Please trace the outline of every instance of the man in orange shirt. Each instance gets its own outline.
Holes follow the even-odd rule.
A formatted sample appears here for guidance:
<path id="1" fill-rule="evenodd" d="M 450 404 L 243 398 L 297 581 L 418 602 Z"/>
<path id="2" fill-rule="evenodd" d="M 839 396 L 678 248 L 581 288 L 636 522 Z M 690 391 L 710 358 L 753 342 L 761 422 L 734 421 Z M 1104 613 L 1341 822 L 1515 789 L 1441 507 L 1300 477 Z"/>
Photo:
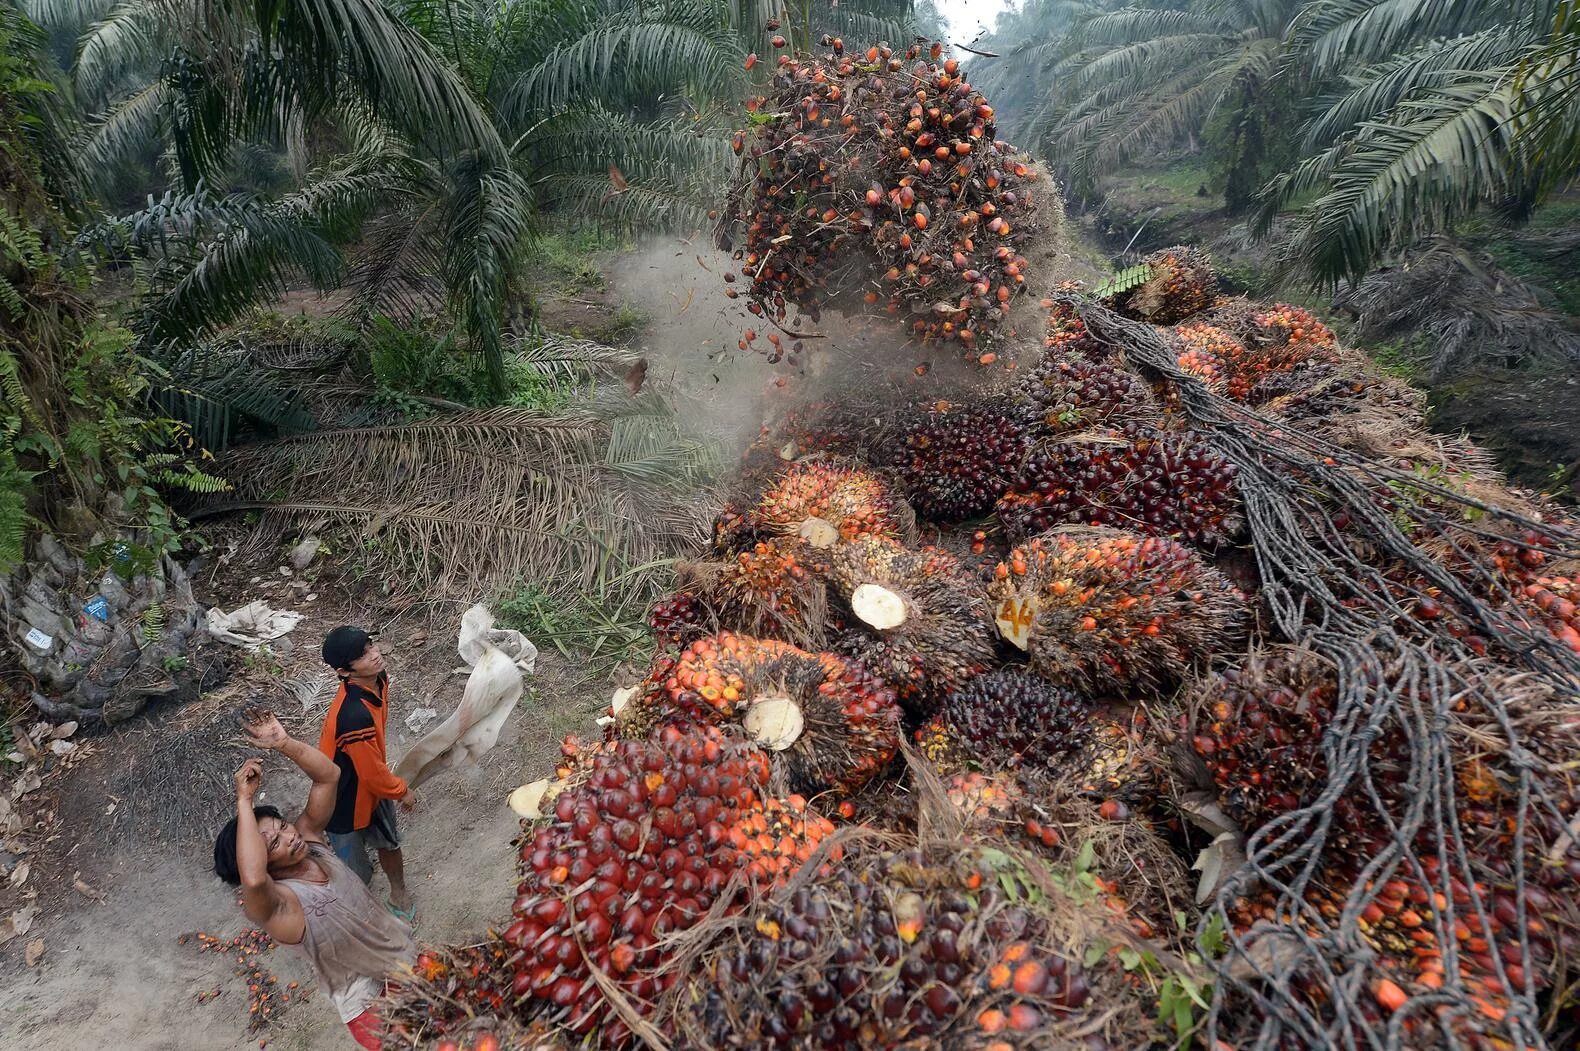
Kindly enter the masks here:
<path id="1" fill-rule="evenodd" d="M 323 644 L 322 658 L 340 676 L 341 684 L 327 714 L 320 740 L 320 750 L 335 762 L 341 772 L 334 809 L 325 832 L 336 854 L 367 883 L 373 876 L 367 850 L 374 849 L 390 885 L 389 907 L 399 918 L 415 925 L 415 911 L 406 886 L 394 801 L 409 811 L 416 800 L 406 783 L 390 771 L 385 750 L 385 729 L 388 712 L 389 678 L 378 644 L 365 630 L 345 625 L 331 631 Z"/>

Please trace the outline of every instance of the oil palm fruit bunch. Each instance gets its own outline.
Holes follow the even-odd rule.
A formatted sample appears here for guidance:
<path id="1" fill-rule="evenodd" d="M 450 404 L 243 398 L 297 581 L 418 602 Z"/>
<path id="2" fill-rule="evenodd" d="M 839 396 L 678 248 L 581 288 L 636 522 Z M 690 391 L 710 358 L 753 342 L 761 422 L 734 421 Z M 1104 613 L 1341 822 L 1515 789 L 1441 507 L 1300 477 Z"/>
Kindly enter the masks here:
<path id="1" fill-rule="evenodd" d="M 918 733 L 918 741 L 926 755 L 930 742 L 986 771 L 1009 770 L 1024 767 L 1048 771 L 1068 768 L 1071 758 L 1082 754 L 1091 731 L 1091 701 L 1018 668 L 1006 668 L 976 677 L 945 698 L 936 717 Z"/>
<path id="2" fill-rule="evenodd" d="M 830 653 L 811 653 L 782 642 L 723 632 L 688 646 L 669 671 L 663 686 L 678 716 L 722 724 L 737 722 L 770 753 L 787 774 L 794 790 L 813 793 L 828 789 L 850 792 L 880 772 L 899 746 L 900 714 L 893 691 L 861 666 Z"/>
<path id="3" fill-rule="evenodd" d="M 590 968 L 597 968 L 635 1004 L 651 1003 L 677 979 L 661 970 L 666 958 L 665 935 L 695 925 L 723 894 L 746 859 L 729 842 L 728 830 L 747 812 L 760 807 L 770 765 L 762 751 L 710 727 L 664 727 L 645 741 L 623 741 L 599 748 L 547 805 L 546 820 L 525 838 L 521 848 L 522 878 L 504 940 L 513 950 L 512 1001 L 581 1035 L 596 1031 L 603 1046 L 621 1047 L 631 1038 L 628 1028 L 607 1003 Z"/>
<path id="4" fill-rule="evenodd" d="M 1027 457 L 1020 477 L 998 503 L 996 514 L 1012 537 L 1022 538 L 1060 524 L 1111 525 L 1214 547 L 1232 540 L 1243 526 L 1234 465 L 1190 432 L 1164 432 L 1136 423 L 1101 435 L 1051 443 L 1036 449 Z"/>
<path id="5" fill-rule="evenodd" d="M 517 1019 L 514 1010 L 512 957 L 516 951 L 501 939 L 492 936 L 480 944 L 462 947 L 425 946 L 419 953 L 410 973 L 392 979 L 378 1005 L 378 1014 L 385 1027 L 383 1039 L 385 1048 L 421 1048 L 433 1051 L 500 1051 L 511 1048 L 523 1051 L 568 1051 L 569 1044 L 546 1023 Z"/>
<path id="6" fill-rule="evenodd" d="M 1091 1013 L 1104 995 L 1127 996 L 1116 970 L 1100 952 L 1087 967 L 1065 941 L 1074 904 L 1061 897 L 1031 896 L 1025 869 L 1002 849 L 983 850 L 970 841 L 927 850 L 869 845 L 847 857 L 827 878 L 777 898 L 760 898 L 692 973 L 677 1026 L 682 1048 L 866 1049 L 931 1046 L 972 1049 L 1081 1046 L 1096 1049 L 1145 1046 L 1150 1035 L 1110 1043 Z M 1118 933 L 1105 918 L 1093 917 L 1095 938 Z M 1138 1025 L 1150 1025 L 1151 1012 L 1136 1010 Z"/>
<path id="7" fill-rule="evenodd" d="M 839 295 L 861 295 L 867 306 L 904 316 L 917 337 L 954 343 L 970 358 L 993 360 L 983 348 L 1024 286 L 1028 264 L 1019 250 L 1036 225 L 1030 165 L 996 137 L 993 108 L 941 55 L 940 44 L 895 52 L 883 45 L 861 55 L 834 53 L 806 60 L 783 55 L 766 94 L 747 101 L 752 126 L 735 134 L 732 146 L 743 161 L 720 234 L 738 241 L 739 275 L 726 273 L 726 295 L 744 297 L 752 314 L 782 326 L 793 309 L 817 319 L 824 304 L 839 304 Z M 783 345 L 748 329 L 740 343 L 772 355 Z"/>
<path id="8" fill-rule="evenodd" d="M 877 456 L 878 462 L 893 471 L 903 486 L 908 500 L 922 518 L 941 523 L 953 523 L 987 514 L 1017 475 L 1031 440 L 1021 415 L 1008 403 L 991 401 L 962 405 L 940 400 L 906 417 Z"/>
<path id="9" fill-rule="evenodd" d="M 1205 310 L 1215 303 L 1217 295 L 1217 275 L 1205 253 L 1190 246 L 1174 246 L 1151 253 L 1141 263 L 1135 280 L 1122 282 L 1123 288 L 1106 298 L 1108 306 L 1125 316 L 1161 325 L 1169 325 Z"/>
<path id="10" fill-rule="evenodd" d="M 783 800 L 768 798 L 758 807 L 746 810 L 727 829 L 728 842 L 743 856 L 747 876 L 756 885 L 764 887 L 783 881 L 800 869 L 811 857 L 823 839 L 834 832 L 833 822 L 809 808 L 805 797 L 792 795 Z M 828 855 L 831 861 L 839 861 L 838 847 Z"/>
<path id="11" fill-rule="evenodd" d="M 868 536 L 896 539 L 904 532 L 908 509 L 874 473 L 856 467 L 833 462 L 818 461 L 794 463 L 766 488 L 746 516 L 759 534 L 797 537 L 815 548 L 827 548 L 841 540 L 847 541 Z"/>
<path id="12" fill-rule="evenodd" d="M 743 455 L 740 474 L 747 477 L 760 474 L 775 475 L 788 464 L 808 455 L 860 458 L 867 453 L 871 442 L 871 413 L 859 411 L 854 405 L 836 401 L 816 401 L 791 408 L 777 424 L 765 424 Z"/>
<path id="13" fill-rule="evenodd" d="M 850 610 L 852 630 L 837 638 L 836 650 L 852 657 L 894 690 L 907 707 L 922 713 L 929 712 L 938 699 L 987 669 L 995 659 L 995 646 L 986 599 L 955 558 L 938 549 L 913 551 L 891 541 L 869 538 L 839 545 L 829 552 L 831 584 Z"/>
<path id="14" fill-rule="evenodd" d="M 1025 392 L 1045 428 L 1052 433 L 1157 419 L 1158 409 L 1145 384 L 1132 373 L 1111 361 L 1050 349 L 1026 379 Z"/>
<path id="15" fill-rule="evenodd" d="M 714 625 L 712 631 L 697 632 L 692 624 L 687 625 L 695 633 L 686 639 L 687 644 L 722 628 L 814 645 L 822 641 L 828 618 L 826 589 L 818 565 L 803 560 L 812 550 L 792 537 L 762 540 L 725 561 L 682 564 L 676 571 L 686 591 L 704 614 L 698 618 Z"/>
<path id="16" fill-rule="evenodd" d="M 1221 393 L 1227 393 L 1239 380 L 1230 374 L 1229 362 L 1244 357 L 1244 348 L 1232 335 L 1218 327 L 1193 321 L 1174 328 L 1174 335 L 1180 346 L 1177 362 L 1184 371 L 1200 378 L 1209 389 Z M 1243 399 L 1248 388 L 1243 388 L 1237 396 Z"/>
<path id="17" fill-rule="evenodd" d="M 1117 362 L 1118 353 L 1115 348 L 1098 340 L 1090 331 L 1070 303 L 1044 299 L 1041 304 L 1049 310 L 1044 339 L 1044 357 L 1062 359 L 1077 358 L 1096 362 L 1101 361 Z M 1080 285 L 1070 282 L 1063 282 L 1058 287 L 1062 290 L 1078 292 Z"/>
<path id="18" fill-rule="evenodd" d="M 1493 888 L 1445 868 L 1437 855 L 1425 852 L 1417 859 L 1424 881 L 1409 871 L 1398 871 L 1388 880 L 1364 880 L 1343 869 L 1330 869 L 1308 884 L 1296 919 L 1307 938 L 1318 944 L 1333 936 L 1352 900 L 1359 906 L 1358 932 L 1370 951 L 1364 995 L 1359 1000 L 1361 1020 L 1375 1032 L 1392 1019 L 1401 1024 L 1402 1047 L 1422 1049 L 1453 1046 L 1492 1051 L 1518 1046 L 1507 1022 L 1516 996 L 1551 987 L 1555 940 L 1542 916 L 1554 913 L 1556 898 L 1537 888 L 1527 888 L 1524 911 L 1513 888 Z M 1292 909 L 1266 888 L 1235 901 L 1228 914 L 1240 935 L 1287 929 Z M 1324 1017 L 1330 1012 L 1328 984 L 1307 972 L 1293 984 L 1297 994 Z M 1353 947 L 1329 952 L 1346 962 L 1355 960 Z M 1407 1007 L 1419 997 L 1431 1000 Z"/>
<path id="19" fill-rule="evenodd" d="M 681 647 L 716 630 L 710 622 L 710 613 L 704 603 L 694 594 L 684 591 L 676 591 L 657 601 L 650 607 L 647 617 L 648 626 L 658 644 L 667 647 Z"/>
<path id="20" fill-rule="evenodd" d="M 1339 685 L 1333 668 L 1306 651 L 1281 648 L 1253 656 L 1241 665 L 1209 676 L 1194 693 L 1193 702 L 1197 715 L 1191 746 L 1213 776 L 1223 809 L 1249 834 L 1273 818 L 1310 804 L 1328 782 L 1328 772 L 1321 741 L 1334 712 Z"/>
<path id="21" fill-rule="evenodd" d="M 1028 652 L 1031 669 L 1051 682 L 1089 693 L 1132 690 L 1161 691 L 1178 681 L 1189 668 L 1232 644 L 1242 635 L 1246 612 L 1244 596 L 1190 550 L 1171 540 L 1102 527 L 1069 527 L 1045 533 L 1012 550 L 1009 560 L 997 568 L 990 594 L 1003 637 Z"/>

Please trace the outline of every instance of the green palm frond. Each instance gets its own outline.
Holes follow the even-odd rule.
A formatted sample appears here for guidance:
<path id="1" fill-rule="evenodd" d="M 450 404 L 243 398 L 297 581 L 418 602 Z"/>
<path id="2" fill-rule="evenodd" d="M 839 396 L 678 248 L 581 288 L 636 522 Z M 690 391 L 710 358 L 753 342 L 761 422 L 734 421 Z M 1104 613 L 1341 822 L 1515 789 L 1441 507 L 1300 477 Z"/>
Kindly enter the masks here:
<path id="1" fill-rule="evenodd" d="M 112 178 L 118 166 L 137 151 L 158 140 L 173 100 L 168 84 L 161 80 L 154 80 L 139 90 L 115 103 L 102 119 L 92 126 L 82 146 L 82 163 L 85 170 L 100 179 Z"/>
<path id="2" fill-rule="evenodd" d="M 715 96 L 731 95 L 740 81 L 739 50 L 731 33 L 684 4 L 634 17 L 629 8 L 616 11 L 588 26 L 577 36 L 557 43 L 517 81 L 506 99 L 506 110 L 523 124 L 534 114 L 552 113 L 591 98 L 608 97 L 614 84 L 627 91 L 657 93 L 686 87 Z"/>
<path id="3" fill-rule="evenodd" d="M 157 70 L 176 48 L 180 26 L 198 19 L 198 7 L 192 0 L 122 0 L 91 26 L 79 40 L 72 76 L 79 96 L 92 106 L 110 96 L 138 74 L 146 75 Z M 140 90 L 143 85 L 136 85 L 132 90 Z"/>
<path id="4" fill-rule="evenodd" d="M 114 5 L 115 0 L 22 0 L 17 5 L 25 17 L 35 24 L 48 29 L 78 29 L 103 18 Z"/>
<path id="5" fill-rule="evenodd" d="M 1149 7 L 1129 7 L 1116 11 L 1098 14 L 1079 23 L 1067 34 L 1063 44 L 1070 51 L 1106 44 L 1112 45 L 1134 43 L 1162 37 L 1199 35 L 1227 35 L 1234 30 L 1218 20 L 1189 9 L 1174 10 Z"/>
<path id="6" fill-rule="evenodd" d="M 1343 67 L 1374 63 L 1409 47 L 1415 42 L 1456 36 L 1506 22 L 1515 5 L 1472 0 L 1315 0 L 1305 6 L 1293 25 L 1290 36 L 1291 52 L 1300 56 L 1318 76 L 1341 71 Z"/>
<path id="7" fill-rule="evenodd" d="M 579 383 L 592 379 L 621 377 L 637 360 L 629 350 L 607 346 L 590 340 L 549 333 L 539 333 L 520 338 L 514 348 L 512 358 L 557 383 Z"/>
<path id="8" fill-rule="evenodd" d="M 1513 114 L 1517 99 L 1511 69 L 1468 74 L 1400 105 L 1386 120 L 1366 122 L 1342 152 L 1328 158 L 1327 191 L 1306 209 L 1291 247 L 1299 258 L 1307 260 L 1315 277 L 1327 282 L 1360 277 L 1389 246 L 1407 243 L 1496 197 L 1509 186 L 1509 171 L 1503 159 L 1515 148 Z"/>
<path id="9" fill-rule="evenodd" d="M 1502 26 L 1452 40 L 1435 40 L 1346 77 L 1350 91 L 1318 100 L 1319 112 L 1306 128 L 1305 141 L 1307 150 L 1314 150 L 1354 131 L 1364 121 L 1380 117 L 1412 95 L 1458 78 L 1464 70 L 1509 66 L 1523 51 L 1523 40 L 1508 27 Z"/>

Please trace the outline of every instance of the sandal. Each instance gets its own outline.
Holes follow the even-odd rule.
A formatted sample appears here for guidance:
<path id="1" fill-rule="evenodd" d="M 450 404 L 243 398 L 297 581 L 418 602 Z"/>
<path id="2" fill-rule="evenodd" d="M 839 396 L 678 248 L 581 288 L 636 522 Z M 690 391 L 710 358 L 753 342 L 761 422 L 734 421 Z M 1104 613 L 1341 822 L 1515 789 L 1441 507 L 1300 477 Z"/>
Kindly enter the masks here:
<path id="1" fill-rule="evenodd" d="M 416 905 L 403 909 L 395 906 L 391 900 L 386 899 L 386 906 L 393 915 L 415 930 L 418 926 Z"/>

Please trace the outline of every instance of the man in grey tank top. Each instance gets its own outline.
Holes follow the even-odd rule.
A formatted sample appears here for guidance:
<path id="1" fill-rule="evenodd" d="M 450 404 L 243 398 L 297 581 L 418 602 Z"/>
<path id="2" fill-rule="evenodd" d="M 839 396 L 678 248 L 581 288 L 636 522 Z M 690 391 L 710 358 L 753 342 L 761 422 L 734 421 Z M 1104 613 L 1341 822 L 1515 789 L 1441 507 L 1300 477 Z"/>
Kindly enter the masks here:
<path id="1" fill-rule="evenodd" d="M 225 882 L 242 887 L 243 912 L 279 943 L 300 946 L 314 966 L 319 981 L 359 1046 L 377 1050 L 379 1022 L 372 1008 L 384 988 L 385 978 L 409 966 L 416 956 L 411 929 L 374 898 L 359 877 L 339 859 L 325 841 L 324 831 L 334 810 L 341 769 L 315 746 L 290 738 L 273 714 L 263 708 L 250 708 L 242 722 L 253 745 L 284 754 L 313 780 L 305 808 L 295 821 L 286 821 L 276 808 L 253 803 L 263 779 L 262 759 L 251 758 L 235 773 L 237 815 L 218 833 L 214 850 L 214 870 Z"/>

